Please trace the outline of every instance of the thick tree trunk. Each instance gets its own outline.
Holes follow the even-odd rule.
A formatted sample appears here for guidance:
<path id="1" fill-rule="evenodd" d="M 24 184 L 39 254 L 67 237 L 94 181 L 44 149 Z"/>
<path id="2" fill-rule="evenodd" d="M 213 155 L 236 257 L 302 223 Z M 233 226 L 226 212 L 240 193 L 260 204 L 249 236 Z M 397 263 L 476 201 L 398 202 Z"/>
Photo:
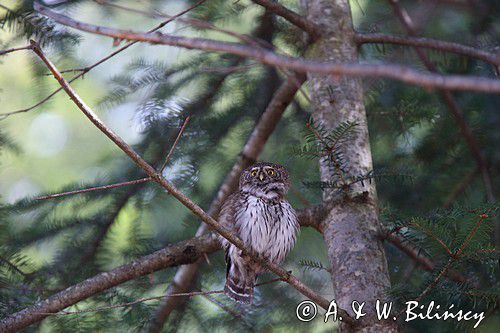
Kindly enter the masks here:
<path id="1" fill-rule="evenodd" d="M 375 315 L 375 304 L 377 299 L 382 301 L 387 300 L 386 290 L 390 285 L 387 263 L 383 246 L 377 235 L 380 228 L 378 217 L 376 189 L 374 181 L 357 184 L 345 193 L 341 204 L 334 206 L 323 223 L 322 228 L 332 270 L 332 279 L 337 304 L 352 314 L 351 304 L 354 300 L 366 303 L 363 309 L 368 314 L 358 321 L 359 326 L 353 329 L 345 325 L 340 328 L 344 331 L 371 332 L 389 332 L 397 330 L 395 323 L 378 321 Z M 350 77 L 325 76 L 310 74 L 308 78 L 313 107 L 313 119 L 328 130 L 334 129 L 343 122 L 350 121 L 358 123 L 357 131 L 343 148 L 343 153 L 348 167 L 346 171 L 350 176 L 365 174 L 372 169 L 372 160 L 368 133 L 366 113 L 364 108 L 362 87 L 358 79 Z M 308 0 L 303 2 L 308 19 L 320 26 L 324 34 L 310 47 L 309 57 L 336 62 L 357 62 L 357 51 L 350 9 L 349 0 Z M 320 162 L 321 181 L 331 181 L 335 174 L 332 164 L 324 160 Z M 323 195 L 325 201 L 332 199 L 337 194 L 330 189 L 325 189 Z"/>

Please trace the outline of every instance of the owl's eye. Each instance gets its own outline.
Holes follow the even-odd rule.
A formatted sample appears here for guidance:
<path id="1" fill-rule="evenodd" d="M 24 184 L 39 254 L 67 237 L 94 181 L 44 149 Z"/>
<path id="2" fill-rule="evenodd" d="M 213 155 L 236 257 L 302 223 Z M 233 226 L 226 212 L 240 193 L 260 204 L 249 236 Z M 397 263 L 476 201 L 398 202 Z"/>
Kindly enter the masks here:
<path id="1" fill-rule="evenodd" d="M 258 172 L 256 171 L 258 170 L 254 170 L 251 172 L 251 176 L 254 177 L 256 176 Z"/>
<path id="2" fill-rule="evenodd" d="M 267 169 L 267 174 L 270 176 L 275 176 L 276 172 L 274 170 L 270 169 L 268 171 Z"/>

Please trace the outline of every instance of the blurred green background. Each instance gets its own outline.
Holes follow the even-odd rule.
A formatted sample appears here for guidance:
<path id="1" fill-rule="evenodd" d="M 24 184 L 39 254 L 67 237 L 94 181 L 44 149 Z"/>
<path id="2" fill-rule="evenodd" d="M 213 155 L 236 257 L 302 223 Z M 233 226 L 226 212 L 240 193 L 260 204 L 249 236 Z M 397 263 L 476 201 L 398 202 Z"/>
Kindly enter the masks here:
<path id="1" fill-rule="evenodd" d="M 98 272 L 108 270 L 174 242 L 192 237 L 200 223 L 175 200 L 153 185 L 146 185 L 115 212 L 116 200 L 126 189 L 111 190 L 105 194 L 79 196 L 42 203 L 21 200 L 66 189 L 130 180 L 141 176 L 123 154 L 86 119 L 64 93 L 60 93 L 48 102 L 33 110 L 0 121 L 0 129 L 15 147 L 3 147 L 0 157 L 0 199 L 8 213 L 2 222 L 2 249 L 16 260 L 23 261 L 27 271 L 37 276 L 31 283 L 54 289 L 73 284 Z M 437 93 L 392 81 L 363 79 L 375 170 L 388 175 L 377 180 L 382 222 L 388 226 L 396 220 L 419 216 L 427 217 L 446 204 L 460 208 L 481 205 L 486 201 L 482 182 L 467 146 Z M 142 111 L 147 101 L 167 101 L 184 107 L 196 102 L 213 84 L 218 75 L 205 69 L 227 66 L 233 58 L 170 47 L 141 44 L 132 47 L 92 70 L 71 85 L 106 124 L 149 159 L 168 152 L 170 135 L 178 130 L 178 119 L 148 124 Z M 205 210 L 236 159 L 264 105 L 265 95 L 276 90 L 283 75 L 263 66 L 253 65 L 248 71 L 229 74 L 216 97 L 194 119 L 164 173 Z M 300 300 L 299 295 L 286 285 L 263 286 L 257 307 L 251 310 L 235 306 L 245 315 L 246 325 L 206 299 L 195 297 L 178 309 L 165 325 L 165 331 L 247 331 L 251 325 L 255 331 L 329 331 L 333 327 L 323 323 L 319 316 L 313 323 L 300 323 L 295 318 L 295 307 Z M 479 1 L 477 6 L 448 4 L 444 1 L 401 1 L 412 15 L 422 36 L 460 42 L 495 52 L 499 47 L 498 1 Z M 302 145 L 305 126 L 311 110 L 307 100 L 298 93 L 260 158 L 285 164 L 291 172 L 293 185 L 289 198 L 296 209 L 321 200 L 320 189 L 306 186 L 304 182 L 318 180 L 317 161 L 291 154 L 293 147 Z M 32 106 L 59 86 L 38 59 L 27 50 L 0 57 L 0 114 Z M 494 190 L 498 188 L 500 100 L 495 95 L 460 92 L 454 94 L 491 167 Z M 89 314 L 77 317 L 51 317 L 30 331 L 63 331 L 136 331 L 149 320 L 158 302 L 149 302 L 129 308 Z M 286 267 L 326 298 L 334 298 L 328 272 L 323 269 L 312 269 L 302 261 L 310 260 L 328 267 L 328 261 L 321 235 L 315 231 L 303 228 L 297 245 L 287 260 Z M 228 30 L 252 34 L 262 20 L 263 10 L 249 1 L 208 1 L 191 14 Z M 68 15 L 81 21 L 106 26 L 145 31 L 162 20 L 132 13 L 92 1 L 71 1 L 60 8 Z M 111 39 L 77 32 L 78 44 L 49 42 L 44 49 L 59 69 L 81 68 L 94 63 L 116 49 Z M 175 273 L 175 269 L 168 269 L 128 283 L 81 303 L 79 309 L 125 302 L 135 298 L 162 295 Z M 353 0 L 351 4 L 356 30 L 404 34 L 386 0 Z M 394 284 L 420 290 L 429 275 L 416 269 L 411 261 L 391 245 L 387 245 L 389 266 Z M 476 60 L 429 50 L 428 54 L 443 72 L 495 77 L 491 66 Z M 366 46 L 360 47 L 361 61 L 402 63 L 425 71 L 413 50 L 395 46 Z M 274 19 L 274 32 L 270 40 L 284 52 L 297 56 L 303 49 L 303 35 L 281 19 Z M 222 254 L 218 252 L 203 268 L 194 285 L 203 290 L 221 289 L 225 270 Z M 111 1 L 131 8 L 175 14 L 195 2 L 183 1 Z M 198 30 L 174 21 L 162 30 L 167 33 L 238 41 L 221 33 Z M 78 258 L 88 250 L 100 228 L 100 222 L 114 212 L 116 216 L 93 257 L 83 265 Z M 0 32 L 0 49 L 27 44 L 18 27 L 6 24 Z M 498 269 L 471 263 L 483 273 L 479 278 L 468 265 L 463 272 L 498 291 Z M 467 329 L 440 322 L 413 322 L 405 331 L 461 331 Z M 16 296 L 15 306 L 2 308 L 2 315 L 22 308 L 51 292 L 33 293 L 25 290 Z M 152 75 L 190 62 L 195 76 L 164 78 Z M 493 314 L 480 328 L 479 332 L 496 332 L 500 324 L 500 319 Z M 16 9 L 26 2 L 1 0 L 1 5 Z M 471 172 L 474 176 L 454 198 L 453 193 Z M 287 6 L 298 11 L 297 1 L 280 1 Z M 76 218 L 86 222 L 78 226 L 71 224 Z M 221 295 L 220 302 L 234 306 Z M 444 300 L 446 295 L 433 295 Z"/>

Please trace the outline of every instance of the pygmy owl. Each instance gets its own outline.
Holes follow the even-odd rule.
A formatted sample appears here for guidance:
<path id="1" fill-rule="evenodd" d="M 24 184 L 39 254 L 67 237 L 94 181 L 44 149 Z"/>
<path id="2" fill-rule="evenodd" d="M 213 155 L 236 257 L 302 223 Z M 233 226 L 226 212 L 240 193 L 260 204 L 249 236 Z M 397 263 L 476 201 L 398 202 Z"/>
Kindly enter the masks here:
<path id="1" fill-rule="evenodd" d="M 288 190 L 290 185 L 288 173 L 284 167 L 280 165 L 266 162 L 260 162 L 244 170 L 240 176 L 239 189 L 228 198 L 222 207 L 219 222 L 227 229 L 239 237 L 247 247 L 260 254 L 275 264 L 281 263 L 294 245 L 299 227 L 295 211 L 284 197 Z M 226 240 L 221 238 L 222 244 L 225 249 L 227 268 L 226 275 L 225 294 L 237 301 L 248 304 L 252 303 L 253 291 L 257 276 L 265 270 L 262 266 L 247 256 L 243 255 L 241 251 Z"/>

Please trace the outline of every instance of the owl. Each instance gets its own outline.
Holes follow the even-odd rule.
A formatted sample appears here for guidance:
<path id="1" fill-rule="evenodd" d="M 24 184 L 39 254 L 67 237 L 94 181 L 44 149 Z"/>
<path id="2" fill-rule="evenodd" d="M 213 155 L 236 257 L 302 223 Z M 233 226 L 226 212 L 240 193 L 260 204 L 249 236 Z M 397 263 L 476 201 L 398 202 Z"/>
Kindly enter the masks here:
<path id="1" fill-rule="evenodd" d="M 222 207 L 219 219 L 220 224 L 239 237 L 247 247 L 252 249 L 273 263 L 278 264 L 282 262 L 294 245 L 299 228 L 295 211 L 284 197 L 289 188 L 290 184 L 287 170 L 282 165 L 266 162 L 260 162 L 244 170 L 240 176 L 239 189 L 228 198 Z M 264 267 L 244 254 L 236 247 L 221 237 L 221 241 L 224 248 L 227 266 L 226 275 L 225 294 L 233 299 L 242 303 L 251 304 L 253 299 L 253 290 L 258 275 L 265 271 Z"/>

